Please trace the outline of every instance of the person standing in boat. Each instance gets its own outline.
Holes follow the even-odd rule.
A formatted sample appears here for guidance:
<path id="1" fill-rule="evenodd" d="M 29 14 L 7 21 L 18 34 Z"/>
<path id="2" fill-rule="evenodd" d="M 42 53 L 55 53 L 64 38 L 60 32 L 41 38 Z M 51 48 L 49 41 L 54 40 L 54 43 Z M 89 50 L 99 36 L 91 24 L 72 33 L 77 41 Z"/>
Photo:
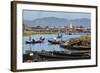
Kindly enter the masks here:
<path id="1" fill-rule="evenodd" d="M 40 39 L 41 40 L 44 38 L 41 36 Z"/>
<path id="2" fill-rule="evenodd" d="M 32 41 L 34 44 L 35 41 L 33 37 Z"/>
<path id="3" fill-rule="evenodd" d="M 29 38 L 29 41 L 31 41 L 31 35 Z"/>
<path id="4" fill-rule="evenodd" d="M 34 43 L 35 42 L 34 38 L 32 39 L 30 35 L 29 40 L 29 41 Z"/>
<path id="5" fill-rule="evenodd" d="M 41 40 L 42 42 L 46 39 L 41 36 L 40 38 L 40 42 Z"/>

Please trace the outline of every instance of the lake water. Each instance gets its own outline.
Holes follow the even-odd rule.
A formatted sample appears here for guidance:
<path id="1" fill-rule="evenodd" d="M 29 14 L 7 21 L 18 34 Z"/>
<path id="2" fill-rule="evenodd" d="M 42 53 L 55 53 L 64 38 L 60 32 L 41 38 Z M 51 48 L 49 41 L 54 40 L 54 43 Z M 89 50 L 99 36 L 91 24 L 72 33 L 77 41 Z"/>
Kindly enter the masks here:
<path id="1" fill-rule="evenodd" d="M 23 36 L 23 41 L 22 46 L 23 44 L 22 49 L 23 47 L 23 53 L 24 53 L 28 50 L 30 50 L 30 47 L 32 51 L 43 51 L 41 50 L 50 51 L 64 51 L 65 49 L 60 47 L 59 45 L 54 45 L 49 43 L 48 40 L 52 39 L 58 36 L 56 35 L 58 34 L 34 34 L 36 35 L 31 35 L 32 40 L 34 37 L 35 40 L 39 40 L 41 36 L 46 39 L 44 41 L 43 43 L 31 44 L 27 44 L 24 42 L 29 41 L 29 37 L 31 36 Z M 69 40 L 70 38 L 79 37 L 81 35 L 87 34 L 85 33 L 79 33 L 77 34 L 70 35 L 64 34 L 63 35 L 62 40 Z M 56 40 L 60 40 L 62 39 L 58 39 Z"/>

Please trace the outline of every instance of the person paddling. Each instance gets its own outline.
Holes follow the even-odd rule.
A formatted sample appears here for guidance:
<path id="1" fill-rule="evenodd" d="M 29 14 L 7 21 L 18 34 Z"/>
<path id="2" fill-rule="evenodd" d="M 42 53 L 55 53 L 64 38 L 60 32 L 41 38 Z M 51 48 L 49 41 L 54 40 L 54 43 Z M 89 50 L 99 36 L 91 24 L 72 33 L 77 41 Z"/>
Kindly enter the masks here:
<path id="1" fill-rule="evenodd" d="M 40 40 L 42 40 L 43 39 L 41 35 Z"/>

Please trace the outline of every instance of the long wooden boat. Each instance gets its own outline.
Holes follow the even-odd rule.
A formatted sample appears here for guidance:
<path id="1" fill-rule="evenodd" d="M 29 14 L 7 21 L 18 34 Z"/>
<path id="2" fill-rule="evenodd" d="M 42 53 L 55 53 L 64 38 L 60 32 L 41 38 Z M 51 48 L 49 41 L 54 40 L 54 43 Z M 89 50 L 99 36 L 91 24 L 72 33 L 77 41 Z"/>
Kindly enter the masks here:
<path id="1" fill-rule="evenodd" d="M 33 60 L 33 56 L 31 56 L 28 54 L 23 54 L 23 62 L 27 62 L 29 60 Z"/>
<path id="2" fill-rule="evenodd" d="M 59 44 L 65 41 L 61 41 L 53 40 L 48 40 L 49 43 L 54 44 Z"/>
<path id="3" fill-rule="evenodd" d="M 65 52 L 67 53 L 63 52 L 54 52 L 54 54 L 62 56 L 67 56 L 65 55 L 70 56 L 89 56 L 90 51 L 78 51 L 74 52 Z"/>
<path id="4" fill-rule="evenodd" d="M 39 43 L 43 43 L 44 41 L 44 39 L 36 41 L 26 41 L 26 44 L 32 44 Z"/>
<path id="5" fill-rule="evenodd" d="M 73 56 L 69 55 L 62 56 L 60 55 L 50 54 L 46 54 L 40 53 L 42 54 L 38 54 L 42 57 L 46 58 L 50 58 L 63 59 L 89 59 L 91 57 L 89 56 L 75 56 L 71 55 Z"/>
<path id="6" fill-rule="evenodd" d="M 48 40 L 49 43 L 54 44 L 60 44 L 60 41 L 52 40 Z"/>
<path id="7" fill-rule="evenodd" d="M 60 46 L 66 49 L 70 49 L 77 50 L 90 50 L 92 48 L 90 46 L 86 46 L 78 45 L 80 46 L 71 45 L 67 45 L 61 44 Z"/>

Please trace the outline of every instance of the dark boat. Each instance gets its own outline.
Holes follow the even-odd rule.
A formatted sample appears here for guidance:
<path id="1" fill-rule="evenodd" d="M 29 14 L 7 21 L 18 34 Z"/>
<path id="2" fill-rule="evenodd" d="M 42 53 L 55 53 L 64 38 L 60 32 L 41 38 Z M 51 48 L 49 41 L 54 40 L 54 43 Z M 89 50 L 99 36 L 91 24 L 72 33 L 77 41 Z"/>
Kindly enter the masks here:
<path id="1" fill-rule="evenodd" d="M 62 56 L 67 56 L 65 55 L 70 56 L 89 56 L 90 52 L 91 51 L 74 51 L 76 52 L 72 51 L 74 52 L 68 51 L 70 52 L 54 52 L 54 54 Z"/>
<path id="2" fill-rule="evenodd" d="M 84 56 L 79 56 L 67 55 L 63 56 L 61 55 L 57 55 L 53 53 L 52 54 L 40 53 L 39 55 L 41 56 L 39 57 L 50 58 L 63 59 L 68 59 L 66 60 L 75 59 L 89 59 L 91 57 L 86 55 Z"/>
<path id="3" fill-rule="evenodd" d="M 26 44 L 34 44 L 39 43 L 43 43 L 45 39 L 43 37 L 43 39 L 36 41 L 34 39 L 31 41 L 26 41 Z"/>
<path id="4" fill-rule="evenodd" d="M 59 44 L 64 43 L 64 41 L 58 40 L 48 40 L 49 43 L 54 44 Z"/>
<path id="5" fill-rule="evenodd" d="M 49 43 L 54 44 L 60 44 L 61 41 L 53 40 L 48 40 Z"/>
<path id="6" fill-rule="evenodd" d="M 33 56 L 31 56 L 28 54 L 23 54 L 23 62 L 27 62 L 28 60 L 32 61 L 33 60 Z"/>
<path id="7" fill-rule="evenodd" d="M 78 45 L 79 46 L 71 45 L 67 45 L 61 44 L 60 46 L 66 49 L 70 49 L 77 50 L 90 50 L 92 48 L 90 46 L 86 46 Z"/>

